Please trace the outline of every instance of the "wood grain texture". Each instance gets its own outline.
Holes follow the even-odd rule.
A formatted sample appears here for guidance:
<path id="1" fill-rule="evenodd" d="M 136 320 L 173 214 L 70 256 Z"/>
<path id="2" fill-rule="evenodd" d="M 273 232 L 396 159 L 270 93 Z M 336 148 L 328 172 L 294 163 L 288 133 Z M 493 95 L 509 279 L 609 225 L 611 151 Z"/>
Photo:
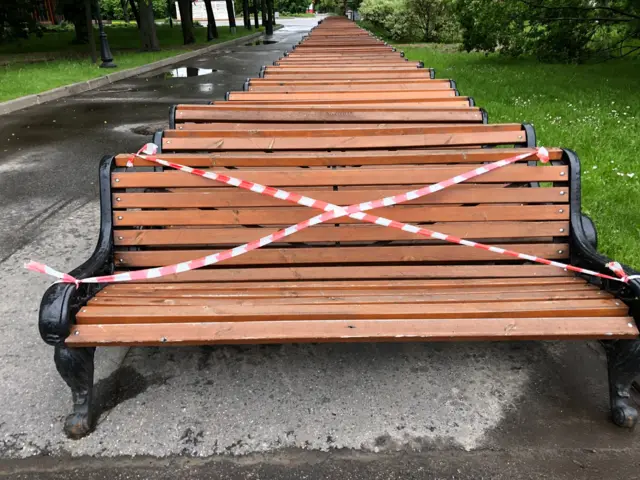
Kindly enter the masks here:
<path id="1" fill-rule="evenodd" d="M 498 262 L 521 261 L 515 258 L 480 249 L 456 245 L 410 245 L 377 247 L 370 246 L 348 247 L 276 248 L 261 248 L 237 257 L 230 258 L 219 265 L 226 267 L 232 265 L 270 265 L 335 264 L 339 265 L 356 264 L 431 262 L 441 264 L 455 262 L 500 261 Z M 223 250 L 180 250 L 175 248 L 170 250 L 136 251 L 119 251 L 115 253 L 114 261 L 116 268 L 133 267 L 155 267 L 184 262 L 216 253 Z M 553 260 L 568 259 L 569 245 L 560 243 L 528 244 L 514 243 L 512 244 L 498 244 L 494 246 Z M 263 234 L 254 232 L 253 241 Z"/>
<path id="2" fill-rule="evenodd" d="M 624 317 L 576 317 L 566 319 L 526 318 L 477 319 L 472 318 L 417 320 L 365 320 L 299 321 L 192 323 L 174 323 L 143 325 L 76 325 L 65 343 L 70 346 L 93 346 L 126 345 L 132 346 L 173 344 L 178 345 L 328 342 L 350 342 L 363 341 L 370 342 L 494 340 L 547 340 L 637 338 L 638 330 Z"/>
<path id="3" fill-rule="evenodd" d="M 215 210 L 205 210 L 187 209 L 168 211 L 114 211 L 114 227 L 132 226 L 171 226 L 241 225 L 279 225 L 288 226 L 311 218 L 315 213 L 307 208 L 290 207 L 278 212 L 273 209 Z M 568 220 L 569 216 L 569 209 L 551 205 L 519 206 L 509 206 L 493 205 L 466 207 L 435 206 L 431 207 L 404 206 L 400 205 L 392 208 L 371 210 L 370 213 L 401 222 L 418 223 L 445 222 L 455 220 L 462 222 L 495 221 L 518 221 Z M 361 223 L 351 218 L 338 218 L 326 222 L 327 224 L 344 223 Z"/>
<path id="4" fill-rule="evenodd" d="M 100 306 L 87 305 L 80 310 L 76 318 L 78 324 L 95 324 L 209 322 L 223 322 L 305 320 L 400 319 L 521 318 L 613 317 L 618 316 L 628 318 L 628 307 L 613 299 L 584 299 L 580 300 L 533 300 L 525 302 L 511 301 L 484 303 L 360 304 L 276 305 L 263 306 L 216 304 L 215 305 L 147 306 L 128 305 L 124 307 L 100 305 Z"/>
<path id="5" fill-rule="evenodd" d="M 180 246 L 219 245 L 235 245 L 253 241 L 256 237 L 274 233 L 278 230 L 274 228 L 249 229 L 245 228 L 168 228 L 170 229 L 120 230 L 114 231 L 114 246 L 163 246 L 176 248 Z M 555 237 L 567 237 L 570 225 L 566 222 L 508 222 L 442 223 L 428 226 L 433 230 L 467 239 L 511 239 Z M 414 234 L 395 229 L 372 225 L 341 225 L 339 229 L 329 226 L 318 226 L 298 232 L 286 238 L 286 243 L 317 242 L 363 242 L 409 240 L 413 241 L 421 239 Z"/>
<path id="6" fill-rule="evenodd" d="M 418 165 L 431 164 L 470 164 L 495 161 L 534 151 L 526 148 L 499 148 L 501 149 L 430 150 L 420 149 L 400 151 L 371 151 L 325 152 L 304 151 L 300 152 L 219 152 L 202 154 L 194 153 L 185 153 L 179 154 L 163 153 L 161 158 L 188 166 L 209 168 L 231 166 L 233 167 L 332 166 L 379 165 L 408 164 Z M 116 155 L 116 165 L 124 168 L 131 156 L 127 154 Z M 557 148 L 549 148 L 550 160 L 559 161 L 562 156 L 562 150 Z M 133 161 L 134 166 L 153 166 L 157 164 L 135 157 Z M 457 186 L 455 190 L 466 187 L 462 184 Z"/>

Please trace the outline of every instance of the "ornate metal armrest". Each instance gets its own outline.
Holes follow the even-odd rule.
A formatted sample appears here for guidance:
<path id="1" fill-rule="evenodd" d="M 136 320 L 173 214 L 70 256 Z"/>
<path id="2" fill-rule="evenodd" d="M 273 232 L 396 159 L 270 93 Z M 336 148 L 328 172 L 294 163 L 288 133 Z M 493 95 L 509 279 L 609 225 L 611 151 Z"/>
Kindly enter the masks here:
<path id="1" fill-rule="evenodd" d="M 79 309 L 104 286 L 100 284 L 81 284 L 79 288 L 72 284 L 55 283 L 48 288 L 42 298 L 39 315 L 39 329 L 41 337 L 48 345 L 61 346 L 70 332 L 71 326 Z M 115 158 L 111 156 L 104 156 L 101 161 L 99 171 L 101 221 L 99 239 L 93 253 L 89 259 L 70 273 L 76 278 L 80 278 L 113 273 L 113 235 L 111 193 L 110 181 L 111 173 L 115 166 Z"/>

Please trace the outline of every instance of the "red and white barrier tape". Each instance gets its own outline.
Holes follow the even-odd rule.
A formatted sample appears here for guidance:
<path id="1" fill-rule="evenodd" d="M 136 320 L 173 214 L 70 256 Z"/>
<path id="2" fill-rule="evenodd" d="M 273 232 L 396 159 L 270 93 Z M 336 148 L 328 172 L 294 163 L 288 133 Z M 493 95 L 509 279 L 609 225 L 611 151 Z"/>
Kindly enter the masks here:
<path id="1" fill-rule="evenodd" d="M 606 267 L 613 271 L 620 279 L 623 283 L 628 283 L 632 280 L 640 279 L 640 275 L 627 275 L 620 263 L 613 261 L 606 264 Z"/>
<path id="2" fill-rule="evenodd" d="M 36 262 L 30 262 L 25 266 L 30 270 L 56 277 L 63 283 L 73 283 L 77 286 L 81 283 L 108 283 L 150 279 L 184 272 L 215 264 L 230 258 L 238 256 L 274 242 L 311 226 L 344 216 L 348 216 L 359 220 L 399 229 L 408 232 L 461 245 L 482 249 L 526 260 L 612 280 L 628 282 L 628 280 L 620 279 L 589 270 L 517 252 L 462 239 L 416 226 L 362 213 L 367 210 L 393 205 L 416 199 L 526 158 L 535 154 L 543 162 L 548 161 L 548 151 L 542 147 L 533 152 L 519 155 L 476 168 L 466 173 L 420 189 L 373 201 L 342 207 L 301 195 L 247 181 L 170 162 L 154 157 L 158 147 L 154 144 L 146 144 L 135 156 L 165 166 L 247 190 L 325 211 L 325 213 L 238 247 L 190 261 L 168 266 L 128 272 L 112 275 L 78 279 Z M 126 166 L 134 166 L 131 159 Z"/>

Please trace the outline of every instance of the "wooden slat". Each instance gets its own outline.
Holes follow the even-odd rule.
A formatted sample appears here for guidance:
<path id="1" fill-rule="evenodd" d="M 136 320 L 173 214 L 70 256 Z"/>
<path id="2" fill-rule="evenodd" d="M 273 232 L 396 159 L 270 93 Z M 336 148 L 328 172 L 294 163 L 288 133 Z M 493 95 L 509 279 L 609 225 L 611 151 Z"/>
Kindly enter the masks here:
<path id="1" fill-rule="evenodd" d="M 255 108 L 247 110 L 197 109 L 185 109 L 180 106 L 176 112 L 176 122 L 185 121 L 228 121 L 237 122 L 242 121 L 265 122 L 335 122 L 339 123 L 360 122 L 387 122 L 482 122 L 482 114 L 479 109 L 472 107 L 468 109 L 454 108 L 415 109 L 411 110 L 406 109 L 393 111 L 368 109 L 364 107 L 360 109 L 340 110 L 316 107 L 312 109 L 293 106 L 286 110 L 282 111 Z"/>
<path id="2" fill-rule="evenodd" d="M 401 111 L 408 110 L 412 111 L 436 108 L 464 109 L 471 108 L 469 105 L 469 97 L 444 97 L 418 100 L 414 101 L 403 100 L 388 102 L 383 102 L 359 103 L 355 102 L 339 103 L 307 103 L 303 104 L 272 102 L 232 102 L 216 101 L 211 105 L 205 107 L 223 110 L 246 111 L 258 109 L 272 111 L 284 111 L 306 109 L 314 111 L 319 110 L 337 111 L 341 112 L 350 111 Z"/>
<path id="3" fill-rule="evenodd" d="M 460 107 L 455 105 L 456 102 L 467 99 L 469 97 L 459 97 L 455 99 L 434 99 L 422 101 L 417 104 L 414 102 L 398 102 L 395 106 L 383 104 L 379 105 L 356 105 L 352 106 L 342 104 L 334 106 L 330 105 L 264 105 L 254 106 L 250 104 L 227 102 L 223 102 L 219 104 L 180 104 L 176 113 L 180 116 L 180 112 L 197 111 L 201 112 L 210 111 L 267 111 L 271 112 L 284 111 L 316 111 L 321 112 L 325 111 L 332 112 L 349 112 L 353 111 L 364 112 L 387 111 L 391 112 L 396 111 L 434 111 L 438 112 L 455 111 L 480 111 L 480 107 Z"/>
<path id="4" fill-rule="evenodd" d="M 558 291 L 501 292 L 497 294 L 479 293 L 455 293 L 411 295 L 398 294 L 358 295 L 309 296 L 278 296 L 251 298 L 239 297 L 210 297 L 187 295 L 174 295 L 161 297 L 148 295 L 140 296 L 101 296 L 95 297 L 88 302 L 88 306 L 110 306 L 114 307 L 133 306 L 195 306 L 199 305 L 216 306 L 220 305 L 251 306 L 261 306 L 268 309 L 271 305 L 319 305 L 326 304 L 337 305 L 404 304 L 467 303 L 486 303 L 490 298 L 491 302 L 519 301 L 523 302 L 536 301 L 575 300 L 609 298 L 614 296 L 595 290 L 573 290 L 567 291 L 562 290 Z"/>
<path id="5" fill-rule="evenodd" d="M 313 67 L 283 66 L 267 66 L 264 72 L 267 79 L 270 75 L 290 75 L 329 74 L 338 74 L 342 75 L 354 73 L 360 74 L 362 73 L 366 74 L 373 73 L 377 75 L 382 74 L 402 74 L 406 73 L 410 74 L 419 73 L 414 76 L 429 76 L 429 70 L 418 69 L 414 66 L 409 66 L 402 64 L 397 65 L 393 65 L 377 67 L 358 66 L 336 67 L 321 65 Z"/>
<path id="6" fill-rule="evenodd" d="M 316 166 L 381 165 L 404 164 L 469 164 L 500 160 L 521 154 L 534 151 L 532 149 L 518 148 L 499 148 L 501 149 L 453 150 L 416 150 L 394 151 L 308 152 L 282 152 L 278 153 L 250 152 L 245 153 L 233 152 L 219 152 L 207 154 L 162 154 L 163 159 L 190 166 L 211 168 L 228 166 L 241 167 Z M 116 166 L 125 167 L 130 157 L 129 153 L 116 156 Z M 562 150 L 557 148 L 549 148 L 550 160 L 560 160 L 562 156 Z M 156 164 L 136 157 L 133 161 L 135 166 L 156 166 Z M 460 184 L 456 189 L 465 186 Z"/>
<path id="7" fill-rule="evenodd" d="M 350 136 L 294 138 L 284 137 L 257 137 L 247 136 L 226 138 L 214 135 L 206 138 L 162 138 L 162 150 L 261 150 L 266 151 L 289 150 L 335 150 L 366 149 L 432 147 L 498 144 L 518 144 L 526 141 L 526 134 L 522 131 L 514 132 L 510 132 L 433 134 L 413 135 L 385 135 L 361 137 L 357 136 Z M 177 131 L 181 136 L 189 132 Z"/>
<path id="8" fill-rule="evenodd" d="M 285 303 L 289 300 L 310 299 L 333 301 L 334 298 L 361 298 L 357 302 L 367 301 L 366 297 L 372 297 L 373 301 L 378 297 L 406 299 L 424 297 L 427 290 L 416 288 L 403 288 L 385 289 L 381 287 L 354 289 L 343 289 L 318 285 L 316 289 L 287 288 L 273 289 L 262 289 L 237 287 L 233 289 L 196 289 L 193 283 L 181 289 L 182 284 L 171 284 L 171 288 L 161 288 L 157 285 L 135 285 L 140 288 L 119 289 L 103 288 L 90 302 L 105 298 L 116 299 L 128 298 L 155 301 L 159 299 L 177 299 L 234 300 L 267 300 Z M 560 294 L 596 296 L 594 298 L 608 298 L 612 296 L 592 285 L 577 283 L 565 283 L 561 284 L 548 284 L 512 286 L 490 286 L 478 285 L 472 286 L 464 285 L 459 288 L 449 286 L 429 289 L 428 296 L 435 298 L 454 298 L 458 296 L 483 299 L 506 295 L 512 296 L 547 295 L 551 296 Z M 203 287 L 211 284 L 199 284 Z"/>
<path id="9" fill-rule="evenodd" d="M 262 248 L 237 257 L 233 257 L 220 264 L 220 268 L 235 265 L 321 264 L 424 262 L 439 262 L 445 264 L 450 262 L 489 261 L 522 261 L 515 258 L 480 249 L 454 245 L 410 245 L 408 246 L 325 247 L 303 248 Z M 220 252 L 222 250 L 173 250 L 133 251 L 120 251 L 115 253 L 114 262 L 117 268 L 132 267 L 152 267 L 168 265 L 191 260 Z M 569 245 L 560 243 L 550 243 L 548 244 L 500 244 L 495 246 L 554 260 L 568 258 Z M 254 240 L 259 237 L 254 233 Z"/>
<path id="10" fill-rule="evenodd" d="M 201 269 L 163 277 L 157 283 L 174 282 L 263 282 L 341 280 L 454 279 L 476 279 L 532 276 L 545 277 L 561 277 L 569 275 L 556 267 L 541 265 L 506 265 L 408 265 L 396 266 L 392 265 L 374 266 L 339 267 L 327 265 L 320 267 L 296 267 L 292 266 L 282 267 L 245 268 L 223 269 Z M 143 283 L 156 283 L 152 280 Z"/>
<path id="11" fill-rule="evenodd" d="M 611 316 L 627 316 L 628 306 L 611 299 L 579 300 L 572 300 L 513 302 L 438 304 L 357 305 L 270 305 L 267 310 L 262 306 L 235 306 L 231 305 L 201 306 L 129 306 L 125 308 L 106 306 L 84 306 L 76 316 L 77 324 L 99 324 L 179 322 L 219 322 L 302 320 L 400 319 L 495 318 L 557 317 Z"/>
<path id="12" fill-rule="evenodd" d="M 400 107 L 408 107 L 413 108 L 417 106 L 425 106 L 428 108 L 434 105 L 450 106 L 458 108 L 463 108 L 469 106 L 469 99 L 465 97 L 457 96 L 452 93 L 435 96 L 426 96 L 420 99 L 418 94 L 413 98 L 399 99 L 376 97 L 353 100 L 349 99 L 309 99 L 295 100 L 291 99 L 275 100 L 256 100 L 234 101 L 231 103 L 224 101 L 213 101 L 212 105 L 221 107 L 227 109 L 233 109 L 251 107 L 260 107 L 265 106 L 283 108 L 291 106 L 307 106 L 314 107 L 323 106 L 350 107 L 369 106 L 382 107 L 386 109 L 390 107 L 394 110 Z"/>
<path id="13" fill-rule="evenodd" d="M 388 59 L 382 58 L 352 58 L 348 59 L 336 57 L 334 58 L 327 58 L 320 61 L 301 57 L 296 58 L 288 58 L 277 60 L 274 66 L 285 68 L 297 68 L 308 67 L 315 68 L 320 64 L 326 67 L 389 67 L 389 66 L 418 68 L 419 62 L 411 61 L 406 61 L 400 58 L 392 58 Z"/>
<path id="14" fill-rule="evenodd" d="M 315 93 L 344 92 L 361 92 L 380 91 L 384 90 L 392 92 L 397 91 L 425 91 L 447 89 L 451 84 L 449 80 L 442 80 L 435 83 L 412 83 L 378 84 L 367 84 L 321 85 L 272 85 L 250 84 L 248 92 L 264 92 Z"/>
<path id="15" fill-rule="evenodd" d="M 138 246 L 149 245 L 153 246 L 210 245 L 228 245 L 250 242 L 258 237 L 277 232 L 276 228 L 249 229 L 243 228 L 210 228 L 188 229 L 172 228 L 171 229 L 127 230 L 115 230 L 114 235 L 115 246 Z M 451 224 L 447 223 L 430 225 L 429 228 L 447 234 L 467 239 L 491 239 L 553 237 L 568 236 L 569 224 L 565 222 L 484 222 Z M 286 238 L 286 242 L 296 243 L 303 242 L 352 242 L 402 240 L 415 240 L 421 238 L 411 233 L 374 225 L 343 225 L 339 228 L 328 226 L 318 226 L 298 232 Z"/>
<path id="16" fill-rule="evenodd" d="M 392 280 L 379 279 L 335 280 L 311 281 L 247 282 L 236 282 L 172 283 L 168 282 L 158 283 L 117 283 L 108 285 L 96 295 L 119 293 L 154 292 L 162 295 L 166 292 L 182 291 L 226 294 L 242 292 L 247 294 L 292 292 L 296 294 L 309 294 L 315 292 L 337 290 L 341 292 L 350 291 L 399 291 L 406 292 L 414 290 L 421 291 L 455 290 L 474 291 L 488 289 L 514 289 L 521 292 L 529 288 L 562 288 L 573 289 L 577 287 L 589 289 L 595 288 L 583 279 L 573 275 L 565 274 L 558 276 L 534 276 L 538 273 L 527 269 L 525 273 L 532 276 L 522 277 L 517 276 L 486 278 L 424 279 L 404 279 L 400 278 Z"/>
<path id="17" fill-rule="evenodd" d="M 347 92 L 335 93 L 314 93 L 310 94 L 300 93 L 265 93 L 243 92 L 231 92 L 228 101 L 247 101 L 256 102 L 260 101 L 287 102 L 329 103 L 374 102 L 396 101 L 400 100 L 407 101 L 419 101 L 423 99 L 437 98 L 456 97 L 456 92 L 452 89 L 446 89 L 444 90 L 428 90 L 416 92 L 379 92 L 363 93 L 357 92 L 351 93 Z"/>
<path id="18" fill-rule="evenodd" d="M 409 133 L 413 131 L 425 131 L 436 132 L 437 128 L 443 129 L 450 128 L 445 132 L 456 131 L 471 131 L 468 129 L 479 125 L 476 124 L 417 123 L 389 124 L 382 123 L 378 124 L 356 123 L 338 125 L 330 123 L 261 123 L 243 122 L 239 123 L 223 122 L 209 122 L 205 123 L 185 122 L 176 125 L 176 130 L 169 130 L 172 134 L 177 130 L 238 131 L 252 131 L 256 130 L 262 132 L 273 131 L 279 134 L 293 130 L 314 132 L 321 131 L 332 132 L 337 130 L 358 132 L 363 131 L 389 131 L 395 134 L 404 133 Z M 491 126 L 507 130 L 514 130 L 509 124 L 497 124 Z"/>
<path id="19" fill-rule="evenodd" d="M 304 169 L 238 170 L 235 174 L 244 180 L 271 186 L 314 186 L 327 185 L 336 186 L 433 184 L 468 172 L 477 165 L 465 165 L 463 166 L 425 166 L 420 168 L 404 167 L 391 167 L 331 170 L 322 168 L 314 169 Z M 206 178 L 175 171 L 163 172 L 116 172 L 112 174 L 112 187 L 117 188 L 137 188 L 204 187 L 218 188 L 225 185 Z M 531 167 L 519 164 L 503 167 L 474 178 L 472 182 L 483 183 L 554 181 L 567 181 L 568 166 Z M 230 172 L 222 170 L 215 173 L 226 175 Z"/>
<path id="20" fill-rule="evenodd" d="M 210 211 L 206 210 L 177 210 L 170 213 L 163 211 L 114 211 L 114 226 L 119 227 L 129 226 L 232 225 L 290 225 L 310 218 L 314 213 L 311 209 L 291 207 L 284 209 L 259 209 Z M 567 220 L 569 216 L 569 209 L 552 205 L 516 206 L 487 205 L 474 207 L 429 207 L 397 206 L 392 208 L 372 210 L 370 213 L 401 222 L 443 222 L 455 220 L 462 222 L 493 221 L 515 221 Z M 337 218 L 326 223 L 355 223 L 359 221 L 348 218 Z"/>
<path id="21" fill-rule="evenodd" d="M 229 126 L 222 124 L 187 123 L 178 125 L 175 130 L 164 130 L 163 139 L 176 138 L 239 137 L 292 137 L 296 136 L 305 138 L 314 137 L 330 137 L 400 135 L 422 135 L 464 133 L 482 133 L 511 132 L 518 143 L 523 141 L 524 133 L 520 124 L 497 124 L 493 125 L 469 124 L 409 125 L 405 124 L 385 125 L 364 125 L 360 126 L 348 125 L 318 124 L 308 125 L 300 124 L 294 125 L 286 124 L 280 125 L 276 124 L 271 127 L 267 127 L 257 123 L 235 124 Z"/>
<path id="22" fill-rule="evenodd" d="M 131 208 L 234 208 L 268 206 L 280 207 L 286 205 L 281 200 L 247 191 L 229 190 L 214 190 L 210 191 L 159 193 L 114 193 L 112 200 L 114 209 Z M 560 187 L 538 188 L 495 188 L 490 186 L 482 188 L 468 185 L 444 190 L 405 203 L 408 205 L 498 203 L 514 203 L 518 204 L 539 203 L 564 203 L 568 201 L 567 189 Z M 302 188 L 296 189 L 296 193 L 338 205 L 349 205 L 369 201 L 375 196 L 402 194 L 407 189 L 361 189 L 330 191 L 326 190 Z"/>
<path id="23" fill-rule="evenodd" d="M 394 85 L 401 83 L 405 84 L 409 83 L 414 84 L 435 84 L 440 83 L 444 80 L 425 78 L 411 78 L 398 81 L 397 79 L 337 79 L 333 81 L 321 80 L 292 80 L 290 81 L 279 79 L 252 78 L 249 85 L 258 86 L 256 85 L 267 86 L 269 85 L 274 86 L 298 86 L 321 85 Z"/>
<path id="24" fill-rule="evenodd" d="M 430 78 L 430 72 L 425 69 L 413 69 L 410 71 L 401 71 L 388 73 L 372 72 L 349 72 L 341 73 L 337 72 L 333 73 L 326 72 L 318 73 L 295 73 L 287 71 L 274 72 L 266 73 L 263 78 L 277 80 L 314 80 L 318 79 L 329 80 L 349 80 L 372 79 L 382 79 L 389 80 L 394 79 L 399 81 L 403 81 L 408 78 Z"/>
<path id="25" fill-rule="evenodd" d="M 205 344 L 274 343 L 382 341 L 424 341 L 507 340 L 636 338 L 639 332 L 626 317 L 576 317 L 551 321 L 546 318 L 514 318 L 486 319 L 468 318 L 421 320 L 337 320 L 324 322 L 310 321 L 299 321 L 192 323 L 171 323 L 151 325 L 76 325 L 66 341 L 67 345 L 76 347 L 87 346 L 128 345 L 201 345 Z"/>

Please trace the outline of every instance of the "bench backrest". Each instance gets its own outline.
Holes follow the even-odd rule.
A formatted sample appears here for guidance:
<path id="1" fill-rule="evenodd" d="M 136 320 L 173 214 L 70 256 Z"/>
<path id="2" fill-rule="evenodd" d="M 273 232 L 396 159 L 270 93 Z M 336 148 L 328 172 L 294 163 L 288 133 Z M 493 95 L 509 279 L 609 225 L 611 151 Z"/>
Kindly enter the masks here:
<path id="1" fill-rule="evenodd" d="M 115 252 L 114 260 L 117 271 L 167 265 L 192 259 L 245 243 L 316 215 L 319 211 L 243 190 L 136 159 L 133 168 L 125 168 L 129 155 L 120 155 L 114 160 L 116 167 L 111 176 Z M 454 276 L 485 277 L 546 275 L 547 266 L 523 265 L 521 261 L 482 250 L 446 244 L 396 230 L 343 218 L 296 233 L 283 241 L 209 268 L 177 275 L 175 281 L 253 281 L 397 278 L 450 278 Z M 395 220 L 404 221 L 465 238 L 481 240 L 545 258 L 564 260 L 568 258 L 569 211 L 568 166 L 557 162 L 552 166 L 539 166 L 534 162 L 523 161 L 417 200 L 371 212 Z M 508 157 L 524 149 L 478 149 L 465 151 L 433 150 L 330 153 L 300 152 L 198 155 L 164 155 L 160 157 L 199 168 L 205 168 L 345 206 L 399 193 L 461 174 L 483 163 Z M 551 159 L 558 161 L 562 156 L 562 150 L 551 150 Z M 539 181 L 552 186 L 533 188 Z"/>
<path id="2" fill-rule="evenodd" d="M 215 122 L 239 122 L 326 123 L 394 123 L 414 122 L 427 123 L 486 123 L 486 112 L 476 107 L 399 107 L 394 105 L 374 107 L 370 105 L 345 107 L 340 105 L 323 105 L 311 107 L 307 105 L 282 105 L 273 107 L 269 105 L 264 105 L 226 109 L 218 105 L 177 105 L 173 109 L 170 117 L 174 120 L 172 126 L 184 122 L 198 122 L 202 123 Z"/>
<path id="3" fill-rule="evenodd" d="M 174 130 L 166 130 L 156 136 L 155 141 L 161 148 L 163 152 L 171 153 L 213 151 L 263 151 L 267 152 L 303 150 L 335 151 L 385 149 L 440 148 L 452 148 L 490 146 L 535 146 L 535 135 L 532 128 L 525 124 L 496 124 L 490 125 L 479 124 L 475 125 L 381 125 L 366 127 L 341 126 L 332 128 L 316 128 L 308 130 L 293 129 L 289 130 L 285 126 L 268 128 L 250 129 L 215 127 L 207 125 L 201 128 L 185 128 Z"/>

